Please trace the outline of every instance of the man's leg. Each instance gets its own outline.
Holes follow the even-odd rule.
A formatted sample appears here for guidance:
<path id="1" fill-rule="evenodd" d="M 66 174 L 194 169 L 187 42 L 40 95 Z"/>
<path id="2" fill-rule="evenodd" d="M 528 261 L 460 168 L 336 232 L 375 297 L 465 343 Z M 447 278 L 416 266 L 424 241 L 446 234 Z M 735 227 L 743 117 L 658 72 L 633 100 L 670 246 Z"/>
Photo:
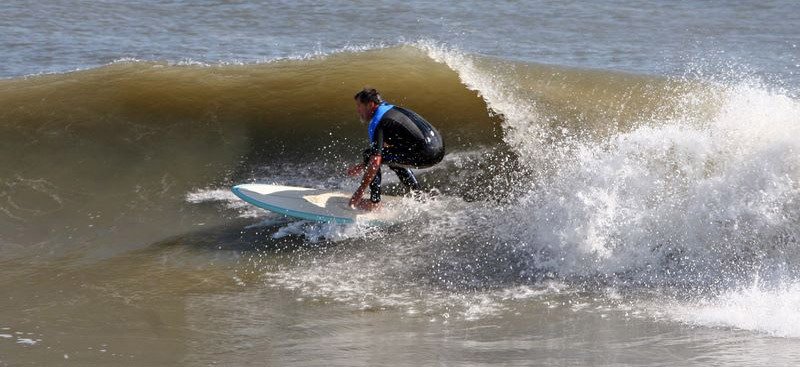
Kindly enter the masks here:
<path id="1" fill-rule="evenodd" d="M 370 184 L 370 202 L 377 203 L 381 201 L 381 185 L 382 175 L 380 167 L 379 167 L 376 174 L 374 178 Z"/>
<path id="2" fill-rule="evenodd" d="M 370 202 L 377 203 L 381 201 L 381 184 L 382 176 L 381 169 L 379 166 L 376 175 L 370 184 Z M 369 165 L 370 159 L 371 159 L 372 149 L 365 149 L 362 153 L 365 165 Z"/>
<path id="3" fill-rule="evenodd" d="M 389 165 L 389 167 L 395 172 L 400 180 L 404 185 L 412 190 L 417 191 L 421 190 L 421 187 L 413 173 L 411 169 L 398 166 Z"/>
<path id="4" fill-rule="evenodd" d="M 406 150 L 404 150 L 399 147 L 384 149 L 383 159 L 383 163 L 389 166 L 389 168 L 393 170 L 404 185 L 412 190 L 417 191 L 421 190 L 421 187 L 418 182 L 411 169 L 406 167 L 415 165 L 416 161 L 413 157 L 408 155 Z"/>

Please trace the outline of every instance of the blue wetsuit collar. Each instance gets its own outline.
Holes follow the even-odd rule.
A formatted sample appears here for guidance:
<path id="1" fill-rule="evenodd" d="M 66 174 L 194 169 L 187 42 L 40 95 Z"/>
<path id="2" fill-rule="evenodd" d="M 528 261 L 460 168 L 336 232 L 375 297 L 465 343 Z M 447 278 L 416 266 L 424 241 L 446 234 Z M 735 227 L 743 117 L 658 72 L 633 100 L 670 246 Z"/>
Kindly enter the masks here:
<path id="1" fill-rule="evenodd" d="M 374 113 L 369 125 L 368 132 L 371 143 L 373 140 L 374 134 L 377 127 L 384 114 L 389 110 L 395 106 L 390 104 L 383 102 L 378 107 Z"/>

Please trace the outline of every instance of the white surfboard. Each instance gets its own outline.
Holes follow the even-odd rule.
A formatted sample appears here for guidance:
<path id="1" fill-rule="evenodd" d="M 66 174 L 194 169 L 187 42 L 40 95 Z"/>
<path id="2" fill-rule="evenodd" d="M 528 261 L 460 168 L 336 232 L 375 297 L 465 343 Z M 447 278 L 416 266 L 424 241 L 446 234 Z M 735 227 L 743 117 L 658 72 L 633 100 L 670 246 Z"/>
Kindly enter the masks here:
<path id="1" fill-rule="evenodd" d="M 371 212 L 349 208 L 348 204 L 351 194 L 337 191 L 288 186 L 265 184 L 242 184 L 232 187 L 233 193 L 248 203 L 270 211 L 292 217 L 321 222 L 349 223 L 360 222 L 372 224 L 385 224 L 390 222 L 394 217 L 390 208 L 395 201 L 400 198 L 389 196 L 382 196 L 383 208 Z"/>

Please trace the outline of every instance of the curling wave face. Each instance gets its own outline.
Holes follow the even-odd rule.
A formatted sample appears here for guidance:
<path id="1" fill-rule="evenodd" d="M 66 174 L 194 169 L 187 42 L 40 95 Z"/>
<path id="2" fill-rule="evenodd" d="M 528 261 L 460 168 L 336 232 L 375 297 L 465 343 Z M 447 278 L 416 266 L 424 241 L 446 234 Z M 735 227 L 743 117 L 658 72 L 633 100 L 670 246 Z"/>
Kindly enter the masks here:
<path id="1" fill-rule="evenodd" d="M 424 43 L 393 48 L 348 52 L 297 60 L 291 59 L 251 65 L 177 65 L 125 60 L 96 69 L 0 81 L 0 126 L 3 152 L 0 167 L 3 174 L 2 231 L 7 242 L 66 244 L 98 242 L 96 228 L 114 228 L 101 243 L 127 238 L 129 243 L 143 243 L 188 229 L 175 215 L 185 203 L 178 199 L 193 188 L 225 185 L 252 177 L 261 167 L 285 164 L 314 164 L 320 171 L 316 178 L 326 180 L 363 145 L 363 129 L 354 117 L 351 94 L 366 84 L 378 86 L 394 103 L 409 106 L 447 132 L 446 143 L 450 152 L 485 150 L 503 152 L 478 161 L 477 178 L 455 180 L 439 186 L 446 188 L 463 181 L 461 194 L 473 197 L 505 189 L 501 187 L 478 190 L 474 186 L 498 186 L 492 177 L 509 170 L 499 164 L 509 159 L 500 115 L 490 113 L 483 98 L 486 91 L 465 87 L 458 69 L 436 61 L 443 55 L 464 56 Z M 511 92 L 530 88 L 535 94 L 521 96 L 520 108 L 554 99 L 550 124 L 583 125 L 586 115 L 615 113 L 597 108 L 631 89 L 662 81 L 610 75 L 602 91 L 593 84 L 587 90 L 585 78 L 603 80 L 604 73 L 575 71 L 535 65 L 509 65 L 498 60 L 482 59 L 484 69 L 474 71 L 499 84 L 517 78 L 535 81 L 532 86 L 511 86 Z M 215 222 L 210 215 L 199 220 Z"/>

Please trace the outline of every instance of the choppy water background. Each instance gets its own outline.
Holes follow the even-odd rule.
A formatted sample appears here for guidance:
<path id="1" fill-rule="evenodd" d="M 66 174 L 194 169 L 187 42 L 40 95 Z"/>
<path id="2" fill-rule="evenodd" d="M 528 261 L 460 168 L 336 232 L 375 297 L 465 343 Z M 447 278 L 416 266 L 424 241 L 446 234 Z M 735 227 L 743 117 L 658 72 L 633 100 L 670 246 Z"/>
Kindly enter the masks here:
<path id="1" fill-rule="evenodd" d="M 252 62 L 322 53 L 349 47 L 366 47 L 429 39 L 455 46 L 462 50 L 516 60 L 663 74 L 684 73 L 688 62 L 708 60 L 744 68 L 765 75 L 778 75 L 796 82 L 800 38 L 794 28 L 800 20 L 795 2 L 788 1 L 742 2 L 665 2 L 657 3 L 617 1 L 552 3 L 548 2 L 410 2 L 403 4 L 379 1 L 322 4 L 304 1 L 251 3 L 218 1 L 104 2 L 54 1 L 32 3 L 12 0 L 0 5 L 2 38 L 5 60 L 0 67 L 0 75 L 8 77 L 99 66 L 123 58 L 178 61 L 191 60 L 208 63 L 225 62 Z"/>

